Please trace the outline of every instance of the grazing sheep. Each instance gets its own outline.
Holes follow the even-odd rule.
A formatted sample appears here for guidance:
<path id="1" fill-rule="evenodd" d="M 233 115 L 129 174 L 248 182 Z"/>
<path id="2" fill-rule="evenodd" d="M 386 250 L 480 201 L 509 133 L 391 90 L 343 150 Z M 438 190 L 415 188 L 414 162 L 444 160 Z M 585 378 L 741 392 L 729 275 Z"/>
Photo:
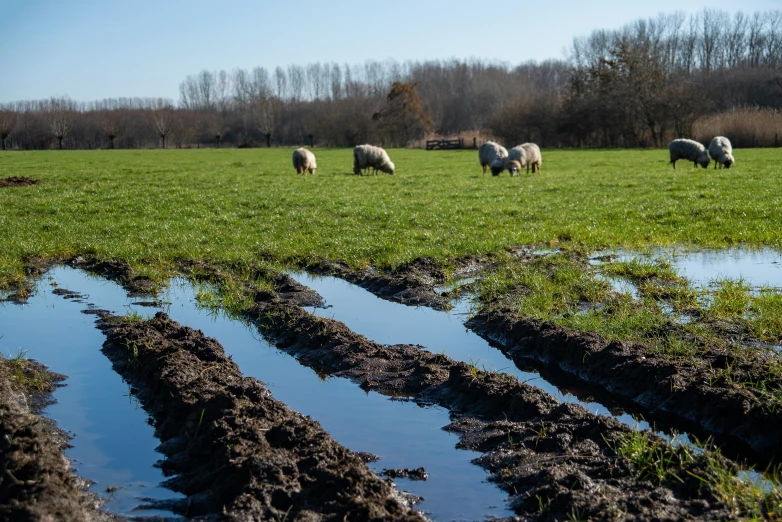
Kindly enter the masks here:
<path id="1" fill-rule="evenodd" d="M 506 163 L 506 167 L 509 172 L 511 176 L 518 176 L 521 169 L 521 165 L 517 160 L 507 159 Z"/>
<path id="2" fill-rule="evenodd" d="M 542 164 L 542 157 L 539 147 L 533 143 L 524 143 L 511 149 L 508 156 L 510 160 L 517 161 L 520 165 L 520 167 L 527 167 L 527 173 L 529 173 L 532 167 L 532 173 L 539 172 Z"/>
<path id="3" fill-rule="evenodd" d="M 481 145 L 479 149 L 479 161 L 484 173 L 485 174 L 489 165 L 494 161 L 498 159 L 503 159 L 508 157 L 508 152 L 505 148 L 498 144 L 490 141 Z"/>
<path id="4" fill-rule="evenodd" d="M 296 169 L 297 174 L 305 174 L 308 172 L 314 175 L 317 168 L 315 156 L 310 150 L 302 147 L 293 151 L 292 159 L 294 168 Z"/>
<path id="5" fill-rule="evenodd" d="M 506 160 L 504 159 L 497 158 L 490 163 L 489 168 L 493 176 L 497 176 L 503 172 L 506 168 Z"/>
<path id="6" fill-rule="evenodd" d="M 373 168 L 373 174 L 376 174 L 378 170 L 392 175 L 395 173 L 395 165 L 390 159 L 387 153 L 383 148 L 366 144 L 354 147 L 354 174 L 361 174 L 364 169 Z"/>
<path id="7" fill-rule="evenodd" d="M 680 159 L 684 159 L 689 161 L 693 161 L 695 167 L 700 164 L 705 170 L 710 162 L 708 154 L 705 147 L 700 143 L 696 141 L 687 139 L 676 139 L 669 144 L 670 160 L 675 170 L 676 161 Z"/>
<path id="8" fill-rule="evenodd" d="M 713 138 L 708 148 L 708 153 L 715 162 L 715 169 L 720 165 L 724 166 L 724 168 L 730 168 L 732 164 L 735 164 L 735 159 L 732 154 L 732 146 L 727 137 L 718 136 L 718 137 Z"/>

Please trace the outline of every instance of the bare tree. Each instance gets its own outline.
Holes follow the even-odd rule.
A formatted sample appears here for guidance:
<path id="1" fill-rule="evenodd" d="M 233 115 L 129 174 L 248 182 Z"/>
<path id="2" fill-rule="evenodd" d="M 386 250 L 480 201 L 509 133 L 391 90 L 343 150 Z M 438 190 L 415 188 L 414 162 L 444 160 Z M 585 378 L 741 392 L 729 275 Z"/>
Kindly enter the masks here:
<path id="1" fill-rule="evenodd" d="M 282 109 L 282 101 L 278 98 L 269 95 L 261 94 L 255 98 L 253 106 L 253 113 L 256 125 L 258 129 L 265 138 L 267 147 L 271 147 L 271 139 L 276 129 Z"/>
<path id="2" fill-rule="evenodd" d="M 17 121 L 17 112 L 0 107 L 0 142 L 2 145 L 2 150 L 6 150 L 6 140 L 13 130 Z"/>
<path id="3" fill-rule="evenodd" d="M 154 101 L 151 111 L 151 116 L 154 127 L 157 134 L 161 139 L 161 148 L 166 148 L 166 140 L 170 135 L 174 127 L 174 111 L 172 103 L 168 100 L 160 99 Z"/>
<path id="4" fill-rule="evenodd" d="M 67 137 L 71 130 L 75 114 L 75 105 L 70 99 L 64 98 L 51 98 L 49 102 L 48 112 L 51 130 L 54 135 L 58 140 L 59 149 L 62 150 L 63 146 L 63 140 Z"/>

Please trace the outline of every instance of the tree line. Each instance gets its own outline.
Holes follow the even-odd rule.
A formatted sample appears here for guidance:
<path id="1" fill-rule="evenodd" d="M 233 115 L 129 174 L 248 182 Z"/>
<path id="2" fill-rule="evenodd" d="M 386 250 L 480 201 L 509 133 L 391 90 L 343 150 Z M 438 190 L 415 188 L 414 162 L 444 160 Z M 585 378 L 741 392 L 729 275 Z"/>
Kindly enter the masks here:
<path id="1" fill-rule="evenodd" d="M 316 63 L 305 66 L 206 71 L 188 76 L 179 85 L 179 101 L 157 98 L 118 98 L 85 103 L 63 98 L 0 104 L 0 142 L 15 149 L 76 148 L 314 145 L 347 146 L 368 142 L 389 146 L 405 146 L 430 135 L 452 136 L 470 133 L 511 143 L 534 141 L 545 147 L 633 147 L 662 146 L 675 137 L 692 137 L 699 122 L 708 121 L 719 127 L 719 114 L 746 110 L 748 115 L 764 113 L 764 133 L 782 133 L 782 114 L 782 11 L 732 13 L 708 9 L 696 14 L 673 13 L 635 21 L 618 30 L 599 30 L 574 39 L 564 59 L 516 65 L 482 60 L 421 61 L 417 62 L 371 61 L 361 64 Z M 772 143 L 754 137 L 744 145 Z"/>

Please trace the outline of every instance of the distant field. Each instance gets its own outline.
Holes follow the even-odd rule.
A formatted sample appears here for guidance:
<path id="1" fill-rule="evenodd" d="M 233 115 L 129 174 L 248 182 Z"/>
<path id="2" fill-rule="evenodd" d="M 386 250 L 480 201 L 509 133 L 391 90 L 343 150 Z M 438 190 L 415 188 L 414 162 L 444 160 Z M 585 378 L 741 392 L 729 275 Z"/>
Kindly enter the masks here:
<path id="1" fill-rule="evenodd" d="M 782 248 L 782 149 L 738 149 L 736 166 L 730 170 L 696 169 L 682 160 L 674 172 L 664 150 L 545 150 L 542 174 L 517 177 L 482 175 L 475 150 L 432 152 L 402 149 L 388 151 L 397 165 L 397 175 L 354 176 L 350 149 L 315 149 L 319 168 L 316 176 L 297 176 L 291 165 L 291 149 L 150 150 L 13 152 L 0 154 L 0 177 L 26 176 L 43 180 L 43 185 L 0 189 L 0 289 L 22 280 L 25 258 L 91 253 L 106 258 L 122 258 L 155 272 L 183 259 L 201 259 L 219 262 L 249 262 L 262 257 L 280 264 L 307 258 L 343 259 L 354 265 L 392 266 L 424 255 L 439 258 L 494 252 L 515 245 L 572 242 L 589 248 L 616 247 L 643 249 L 651 246 L 718 247 L 736 244 Z"/>

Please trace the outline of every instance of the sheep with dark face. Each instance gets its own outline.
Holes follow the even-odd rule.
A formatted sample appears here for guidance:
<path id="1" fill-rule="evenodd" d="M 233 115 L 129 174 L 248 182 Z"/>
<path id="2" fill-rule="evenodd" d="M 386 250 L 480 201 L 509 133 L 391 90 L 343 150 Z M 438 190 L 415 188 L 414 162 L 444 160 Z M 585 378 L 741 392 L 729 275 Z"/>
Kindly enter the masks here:
<path id="1" fill-rule="evenodd" d="M 688 160 L 693 162 L 696 168 L 699 164 L 703 169 L 707 168 L 710 162 L 709 156 L 704 146 L 700 143 L 696 141 L 688 139 L 676 139 L 669 144 L 670 162 L 675 170 L 676 162 L 680 159 Z"/>
<path id="2" fill-rule="evenodd" d="M 373 168 L 373 175 L 380 171 L 393 175 L 395 172 L 395 166 L 385 150 L 380 147 L 365 144 L 354 147 L 354 174 L 361 174 L 365 169 Z"/>
<path id="3" fill-rule="evenodd" d="M 493 176 L 497 176 L 503 172 L 506 168 L 506 159 L 501 159 L 499 158 L 494 160 L 490 163 L 489 168 Z"/>
<path id="4" fill-rule="evenodd" d="M 479 149 L 479 161 L 485 175 L 488 167 L 496 160 L 503 160 L 508 157 L 508 152 L 505 148 L 498 144 L 490 141 L 481 145 Z M 493 174 L 494 170 L 492 170 Z"/>
<path id="5" fill-rule="evenodd" d="M 735 163 L 735 159 L 732 154 L 732 143 L 725 137 L 719 136 L 713 138 L 708 148 L 708 152 L 715 163 L 715 169 L 717 169 L 718 165 L 722 165 L 725 168 L 729 168 Z"/>
<path id="6" fill-rule="evenodd" d="M 294 168 L 296 169 L 297 174 L 305 174 L 308 172 L 314 175 L 317 168 L 315 156 L 310 150 L 302 147 L 294 150 L 292 158 Z"/>

